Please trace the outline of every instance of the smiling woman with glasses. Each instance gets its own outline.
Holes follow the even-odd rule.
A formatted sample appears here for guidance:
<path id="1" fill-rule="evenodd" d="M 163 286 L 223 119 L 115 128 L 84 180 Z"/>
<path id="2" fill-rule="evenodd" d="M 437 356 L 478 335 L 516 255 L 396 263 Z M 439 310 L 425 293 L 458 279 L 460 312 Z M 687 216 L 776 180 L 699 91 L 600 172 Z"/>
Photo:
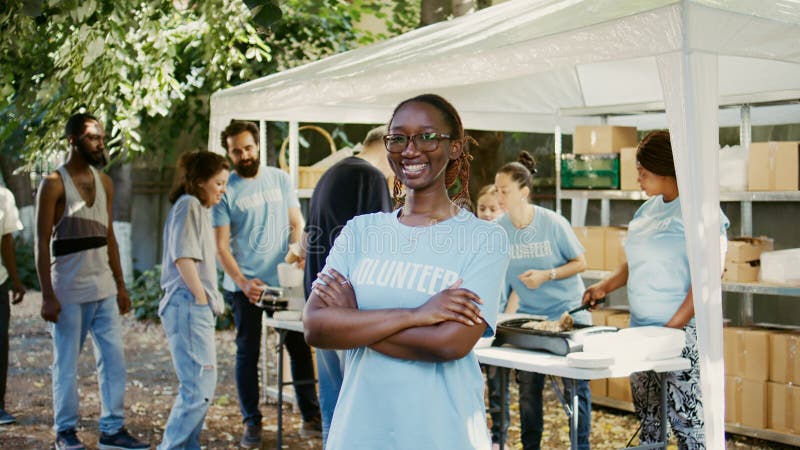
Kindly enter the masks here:
<path id="1" fill-rule="evenodd" d="M 394 194 L 400 208 L 393 212 L 362 215 L 349 221 L 337 238 L 324 267 L 315 282 L 303 315 L 307 343 L 319 348 L 345 350 L 346 369 L 327 441 L 327 450 L 388 448 L 407 449 L 486 449 L 492 447 L 485 415 L 482 374 L 472 348 L 481 336 L 491 336 L 496 323 L 501 281 L 508 263 L 506 234 L 494 223 L 482 221 L 456 204 L 468 201 L 469 158 L 463 126 L 456 110 L 444 99 L 430 93 L 404 101 L 395 109 L 384 138 L 389 163 L 396 176 Z"/>

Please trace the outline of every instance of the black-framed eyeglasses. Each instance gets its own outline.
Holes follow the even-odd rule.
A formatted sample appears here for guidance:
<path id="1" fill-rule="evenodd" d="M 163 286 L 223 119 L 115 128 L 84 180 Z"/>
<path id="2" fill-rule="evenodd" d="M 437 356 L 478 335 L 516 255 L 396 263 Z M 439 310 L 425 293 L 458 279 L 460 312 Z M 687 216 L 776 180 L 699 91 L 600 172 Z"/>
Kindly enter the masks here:
<path id="1" fill-rule="evenodd" d="M 408 145 L 410 139 L 418 151 L 429 152 L 433 151 L 437 149 L 441 140 L 447 140 L 451 139 L 451 135 L 434 132 L 428 132 L 426 133 L 421 133 L 411 136 L 400 134 L 388 134 L 383 136 L 385 146 L 388 152 L 397 153 L 403 152 Z"/>

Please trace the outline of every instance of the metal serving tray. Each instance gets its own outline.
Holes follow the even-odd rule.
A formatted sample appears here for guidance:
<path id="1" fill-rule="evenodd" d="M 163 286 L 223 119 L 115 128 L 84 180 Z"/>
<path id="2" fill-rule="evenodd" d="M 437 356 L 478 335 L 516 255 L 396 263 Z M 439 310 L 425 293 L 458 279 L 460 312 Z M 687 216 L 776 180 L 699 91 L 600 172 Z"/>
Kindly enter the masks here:
<path id="1" fill-rule="evenodd" d="M 522 328 L 523 324 L 536 319 L 524 318 L 501 321 L 497 326 L 496 334 L 493 346 L 509 345 L 530 350 L 544 351 L 563 356 L 571 352 L 582 351 L 582 340 L 584 336 L 596 333 L 615 332 L 619 330 L 615 327 L 605 326 L 594 326 L 575 324 L 573 330 L 561 332 L 555 332 Z"/>

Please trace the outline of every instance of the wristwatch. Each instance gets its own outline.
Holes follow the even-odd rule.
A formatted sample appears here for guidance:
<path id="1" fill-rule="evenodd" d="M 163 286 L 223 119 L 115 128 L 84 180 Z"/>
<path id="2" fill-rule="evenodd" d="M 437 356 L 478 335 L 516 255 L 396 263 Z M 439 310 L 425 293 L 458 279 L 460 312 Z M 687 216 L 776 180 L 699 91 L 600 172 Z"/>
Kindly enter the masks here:
<path id="1" fill-rule="evenodd" d="M 556 270 L 557 269 L 553 268 L 550 271 L 550 280 L 556 280 Z"/>

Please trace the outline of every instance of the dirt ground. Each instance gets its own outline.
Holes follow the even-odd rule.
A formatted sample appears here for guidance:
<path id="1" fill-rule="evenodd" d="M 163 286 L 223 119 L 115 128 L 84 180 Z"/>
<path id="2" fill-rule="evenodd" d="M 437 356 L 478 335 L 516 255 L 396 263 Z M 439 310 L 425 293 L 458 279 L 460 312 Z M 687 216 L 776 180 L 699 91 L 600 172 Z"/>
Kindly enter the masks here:
<path id="1" fill-rule="evenodd" d="M 34 292 L 27 294 L 24 303 L 12 307 L 12 318 L 10 334 L 9 376 L 6 401 L 8 410 L 18 418 L 18 424 L 0 427 L 0 449 L 52 449 L 52 399 L 49 367 L 52 361 L 52 347 L 46 324 L 39 318 L 40 297 Z M 126 426 L 133 434 L 155 446 L 159 441 L 178 387 L 164 333 L 159 324 L 136 322 L 129 313 L 123 321 L 127 366 L 126 407 Z M 218 382 L 215 398 L 206 419 L 202 442 L 207 449 L 237 449 L 241 431 L 241 423 L 234 378 L 234 331 L 217 332 Z M 81 356 L 79 368 L 81 415 L 78 434 L 89 449 L 97 447 L 97 420 L 101 409 L 91 345 L 88 341 Z M 592 449 L 623 448 L 638 425 L 632 414 L 596 407 L 592 412 Z M 548 390 L 542 447 L 546 449 L 569 449 L 567 421 L 552 392 Z M 321 449 L 321 439 L 302 439 L 297 432 L 300 422 L 299 413 L 287 404 L 284 413 L 283 449 Z M 275 448 L 277 424 L 275 403 L 261 405 L 264 416 L 264 449 Z M 791 447 L 740 437 L 729 437 L 727 449 L 787 449 Z M 516 399 L 512 398 L 511 448 L 520 448 Z M 512 397 L 517 393 L 512 385 Z"/>

